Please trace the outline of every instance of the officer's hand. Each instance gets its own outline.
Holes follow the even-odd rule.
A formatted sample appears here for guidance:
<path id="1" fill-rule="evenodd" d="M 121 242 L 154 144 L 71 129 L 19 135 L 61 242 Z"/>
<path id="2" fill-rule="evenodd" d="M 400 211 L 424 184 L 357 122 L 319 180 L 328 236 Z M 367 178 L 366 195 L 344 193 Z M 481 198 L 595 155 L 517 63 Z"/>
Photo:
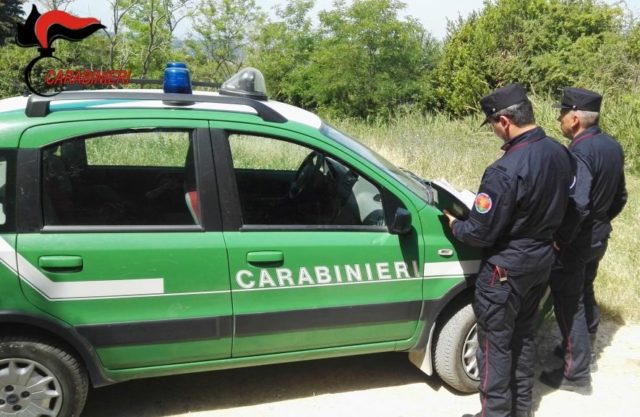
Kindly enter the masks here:
<path id="1" fill-rule="evenodd" d="M 444 210 L 443 213 L 447 216 L 450 229 L 452 226 L 454 221 L 459 220 L 449 212 L 447 211 L 449 210 Z"/>
<path id="2" fill-rule="evenodd" d="M 556 251 L 560 251 L 560 247 L 556 241 L 553 242 L 553 247 Z"/>

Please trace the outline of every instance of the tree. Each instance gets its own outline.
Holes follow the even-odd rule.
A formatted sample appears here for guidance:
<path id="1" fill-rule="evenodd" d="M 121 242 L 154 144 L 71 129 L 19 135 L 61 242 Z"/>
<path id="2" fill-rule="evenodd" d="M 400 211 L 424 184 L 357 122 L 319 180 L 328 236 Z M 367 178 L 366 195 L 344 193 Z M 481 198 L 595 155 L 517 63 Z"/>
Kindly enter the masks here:
<path id="1" fill-rule="evenodd" d="M 109 39 L 105 31 L 103 30 L 97 32 L 80 42 L 73 42 L 59 41 L 56 45 L 56 56 L 62 60 L 64 68 L 73 69 L 81 69 L 102 70 L 113 69 L 110 65 L 108 52 L 109 48 Z"/>
<path id="2" fill-rule="evenodd" d="M 266 23 L 257 35 L 251 52 L 248 58 L 248 64 L 258 68 L 262 71 L 266 79 L 270 96 L 300 106 L 305 106 L 308 98 L 305 92 L 308 88 L 307 75 L 309 68 L 311 55 L 317 46 L 319 38 L 318 33 L 314 31 L 309 14 L 314 5 L 314 0 L 291 0 L 284 8 L 280 7 L 276 10 L 276 15 L 280 20 Z"/>
<path id="3" fill-rule="evenodd" d="M 338 112 L 343 115 L 362 117 L 377 116 L 388 117 L 401 105 L 421 105 L 424 75 L 434 66 L 435 41 L 414 18 L 400 18 L 400 13 L 404 8 L 404 4 L 396 0 L 356 0 L 347 8 L 345 1 L 335 1 L 334 10 L 320 13 L 320 40 L 311 57 L 312 62 L 307 73 L 309 99 L 318 107 Z"/>
<path id="4" fill-rule="evenodd" d="M 0 0 L 0 46 L 5 45 L 6 43 L 14 38 L 16 29 L 16 24 L 23 21 L 23 12 L 21 8 L 22 0 Z"/>
<path id="5" fill-rule="evenodd" d="M 112 25 L 111 30 L 106 32 L 109 42 L 109 68 L 115 69 L 116 68 L 120 69 L 124 68 L 129 58 L 127 53 L 129 49 L 124 47 L 120 50 L 119 46 L 123 45 L 126 41 L 122 34 L 123 19 L 129 14 L 136 4 L 125 0 L 108 0 L 111 8 Z M 117 66 L 115 64 L 116 58 L 119 54 L 120 58 Z"/>
<path id="6" fill-rule="evenodd" d="M 139 64 L 140 78 L 146 78 L 151 66 L 156 66 L 167 60 L 161 58 L 164 54 L 171 46 L 171 36 L 168 30 L 166 9 L 162 5 L 160 0 L 150 0 L 144 3 L 136 3 L 132 11 L 131 16 L 126 17 L 127 24 L 134 38 L 139 41 L 133 44 Z"/>
<path id="7" fill-rule="evenodd" d="M 631 82 L 637 84 L 640 79 L 640 21 L 637 21 L 632 24 L 632 26 L 627 36 L 626 43 L 626 54 L 629 58 L 632 64 L 633 68 L 631 76 Z"/>
<path id="8" fill-rule="evenodd" d="M 163 0 L 162 4 L 167 16 L 166 22 L 167 28 L 172 36 L 173 36 L 177 27 L 185 18 L 193 16 L 192 8 L 194 4 L 194 0 Z"/>
<path id="9" fill-rule="evenodd" d="M 13 43 L 0 47 L 0 62 L 4 63 L 0 67 L 0 98 L 22 94 L 27 92 L 27 88 L 23 80 L 23 72 L 30 60 L 34 58 L 33 51 L 20 47 Z"/>
<path id="10" fill-rule="evenodd" d="M 202 78 L 220 82 L 226 80 L 243 66 L 253 33 L 264 23 L 265 15 L 253 0 L 201 0 L 198 6 L 192 28 L 196 35 L 187 41 L 187 45 L 193 57 L 191 61 L 194 65 L 194 73 Z"/>
<path id="11" fill-rule="evenodd" d="M 434 82 L 440 107 L 455 114 L 464 114 L 476 109 L 478 99 L 492 89 L 516 81 L 522 82 L 537 92 L 549 92 L 555 94 L 566 85 L 577 84 L 587 88 L 608 85 L 621 77 L 626 80 L 630 67 L 624 55 L 624 40 L 621 33 L 622 9 L 591 0 L 495 0 L 486 2 L 483 10 L 451 25 Z"/>
<path id="12" fill-rule="evenodd" d="M 127 31 L 128 46 L 131 50 L 132 58 L 127 64 L 142 78 L 161 76 L 162 70 L 172 53 L 173 32 L 178 22 L 172 14 L 177 14 L 190 2 L 182 0 L 148 0 L 144 2 L 136 2 L 132 0 L 122 3 L 123 11 L 132 6 L 122 17 L 121 21 L 125 24 Z"/>

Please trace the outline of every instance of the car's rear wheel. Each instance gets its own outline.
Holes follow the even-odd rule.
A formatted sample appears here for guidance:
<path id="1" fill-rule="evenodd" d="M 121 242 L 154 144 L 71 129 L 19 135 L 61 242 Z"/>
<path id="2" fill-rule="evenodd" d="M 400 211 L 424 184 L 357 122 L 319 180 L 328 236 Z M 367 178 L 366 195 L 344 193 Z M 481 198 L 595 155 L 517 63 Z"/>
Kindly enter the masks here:
<path id="1" fill-rule="evenodd" d="M 476 358 L 476 353 L 478 345 L 476 319 L 471 304 L 467 304 L 447 317 L 440 329 L 435 346 L 435 369 L 442 380 L 449 385 L 459 391 L 467 393 L 476 392 L 479 384 L 479 370 Z"/>
<path id="2" fill-rule="evenodd" d="M 27 336 L 7 336 L 0 339 L 0 416 L 17 416 L 78 417 L 85 404 L 88 388 L 88 378 L 80 362 L 71 354 L 52 342 Z"/>

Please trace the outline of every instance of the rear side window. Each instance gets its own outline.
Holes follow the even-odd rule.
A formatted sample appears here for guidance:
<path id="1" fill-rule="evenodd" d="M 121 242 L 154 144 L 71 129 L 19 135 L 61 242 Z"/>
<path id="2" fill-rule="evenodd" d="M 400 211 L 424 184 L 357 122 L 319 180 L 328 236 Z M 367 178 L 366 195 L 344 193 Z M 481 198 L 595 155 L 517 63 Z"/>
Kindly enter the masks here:
<path id="1" fill-rule="evenodd" d="M 55 226 L 105 225 L 109 226 L 146 225 L 166 226 L 199 224 L 200 220 L 198 192 L 196 181 L 193 145 L 193 132 L 189 130 L 150 130 L 105 134 L 97 136 L 75 138 L 43 148 L 41 153 L 42 193 L 44 224 Z"/>

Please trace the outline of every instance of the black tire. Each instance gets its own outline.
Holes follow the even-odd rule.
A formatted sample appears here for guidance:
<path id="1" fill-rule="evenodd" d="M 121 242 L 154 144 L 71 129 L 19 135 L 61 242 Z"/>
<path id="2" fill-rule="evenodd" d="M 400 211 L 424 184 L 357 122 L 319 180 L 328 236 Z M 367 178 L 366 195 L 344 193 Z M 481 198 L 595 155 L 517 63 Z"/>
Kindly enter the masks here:
<path id="1" fill-rule="evenodd" d="M 45 409 L 49 415 L 57 417 L 79 417 L 85 404 L 88 390 L 88 377 L 81 363 L 76 357 L 54 343 L 45 339 L 29 336 L 8 336 L 0 338 L 0 374 L 4 374 L 4 378 L 0 379 L 0 415 L 39 415 L 38 407 Z"/>
<path id="2" fill-rule="evenodd" d="M 464 393 L 470 393 L 477 392 L 479 383 L 477 364 L 475 357 L 475 352 L 477 348 L 476 325 L 476 319 L 471 304 L 466 304 L 448 317 L 441 327 L 435 346 L 434 360 L 436 372 L 445 383 L 457 390 Z"/>

